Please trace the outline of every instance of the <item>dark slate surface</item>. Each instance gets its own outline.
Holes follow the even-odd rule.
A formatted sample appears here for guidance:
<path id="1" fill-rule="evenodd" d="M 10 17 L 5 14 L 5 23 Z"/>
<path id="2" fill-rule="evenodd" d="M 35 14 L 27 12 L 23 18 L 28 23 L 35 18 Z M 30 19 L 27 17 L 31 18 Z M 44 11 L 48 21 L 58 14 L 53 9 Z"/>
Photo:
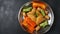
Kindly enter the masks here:
<path id="1" fill-rule="evenodd" d="M 19 25 L 19 23 L 17 17 L 19 10 L 20 7 L 25 3 L 29 1 L 32 1 L 30 0 L 0 0 L 0 34 L 29 34 L 23 30 L 22 29 Z M 54 12 L 55 18 L 55 19 L 54 23 L 52 27 L 46 34 L 60 34 L 60 1 L 58 0 L 42 0 L 48 3 L 50 5 Z"/>

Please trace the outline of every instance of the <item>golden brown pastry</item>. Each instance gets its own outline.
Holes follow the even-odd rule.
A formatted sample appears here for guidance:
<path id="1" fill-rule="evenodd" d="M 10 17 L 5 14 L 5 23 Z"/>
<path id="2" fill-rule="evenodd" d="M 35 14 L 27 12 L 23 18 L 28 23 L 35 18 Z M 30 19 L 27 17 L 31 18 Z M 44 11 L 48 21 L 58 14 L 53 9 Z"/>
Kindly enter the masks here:
<path id="1" fill-rule="evenodd" d="M 50 18 L 47 14 L 45 17 L 46 19 L 50 19 Z"/>
<path id="2" fill-rule="evenodd" d="M 38 24 L 43 22 L 43 21 L 46 19 L 40 16 L 39 15 L 36 19 L 36 23 L 38 26 Z"/>
<path id="3" fill-rule="evenodd" d="M 49 12 L 47 11 L 45 11 L 45 13 L 47 16 Z"/>
<path id="4" fill-rule="evenodd" d="M 36 29 L 37 32 L 40 28 L 40 26 L 37 26 Z"/>
<path id="5" fill-rule="evenodd" d="M 35 12 L 35 8 L 33 8 L 31 12 L 27 13 L 27 16 L 31 18 L 32 20 L 32 21 L 36 22 L 36 17 L 34 16 Z"/>

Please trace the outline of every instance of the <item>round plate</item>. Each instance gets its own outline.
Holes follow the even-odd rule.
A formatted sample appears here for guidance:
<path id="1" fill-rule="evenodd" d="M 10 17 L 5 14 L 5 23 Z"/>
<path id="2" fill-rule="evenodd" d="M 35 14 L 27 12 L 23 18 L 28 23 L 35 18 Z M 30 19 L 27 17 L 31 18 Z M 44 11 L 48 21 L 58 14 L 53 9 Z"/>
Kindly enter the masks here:
<path id="1" fill-rule="evenodd" d="M 40 32 L 45 33 L 50 30 L 50 29 L 52 25 L 54 20 L 54 16 L 53 12 L 51 8 L 47 3 L 43 2 L 44 3 L 47 5 L 47 11 L 49 11 L 48 17 L 49 15 L 50 17 L 50 19 L 48 21 L 49 26 L 48 26 L 45 28 L 41 30 L 40 31 Z M 31 4 L 31 1 L 26 3 L 20 8 L 18 15 L 18 19 L 19 23 L 24 30 L 26 31 L 22 26 L 21 24 L 23 20 L 23 16 L 21 11 L 23 7 L 28 5 Z M 42 2 L 42 1 L 41 0 L 41 2 Z"/>

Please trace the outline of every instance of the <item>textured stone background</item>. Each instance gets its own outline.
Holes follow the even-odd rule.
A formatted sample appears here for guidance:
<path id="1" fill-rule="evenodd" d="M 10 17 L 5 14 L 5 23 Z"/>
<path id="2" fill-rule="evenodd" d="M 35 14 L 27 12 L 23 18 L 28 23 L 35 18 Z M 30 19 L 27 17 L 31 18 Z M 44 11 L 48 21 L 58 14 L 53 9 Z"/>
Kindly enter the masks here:
<path id="1" fill-rule="evenodd" d="M 18 19 L 17 18 L 20 7 L 25 3 L 29 1 L 32 1 L 30 0 L 0 0 L 0 34 L 28 34 L 28 33 L 22 30 L 23 29 L 19 26 Z M 60 34 L 60 1 L 58 0 L 42 0 L 48 3 L 50 5 L 54 12 L 55 18 L 55 19 L 54 23 L 52 27 L 46 34 Z"/>

